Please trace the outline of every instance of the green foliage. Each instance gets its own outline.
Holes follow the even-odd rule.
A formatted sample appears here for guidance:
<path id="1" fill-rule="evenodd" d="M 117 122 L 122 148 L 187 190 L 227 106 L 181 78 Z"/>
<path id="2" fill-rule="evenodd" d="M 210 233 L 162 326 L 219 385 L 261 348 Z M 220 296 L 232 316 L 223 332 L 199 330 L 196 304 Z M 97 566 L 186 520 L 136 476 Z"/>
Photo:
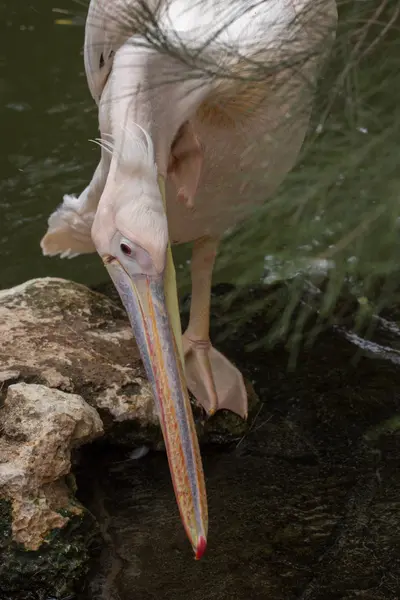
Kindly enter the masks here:
<path id="1" fill-rule="evenodd" d="M 400 48 L 399 25 L 400 2 L 383 0 L 378 4 L 369 0 L 365 2 L 342 2 L 339 7 L 339 23 L 336 42 L 320 83 L 310 129 L 297 165 L 279 189 L 277 194 L 224 242 L 216 269 L 225 274 L 233 273 L 236 283 L 244 284 L 258 279 L 263 269 L 268 282 L 285 279 L 291 292 L 287 306 L 277 316 L 276 329 L 287 330 L 291 318 L 304 290 L 304 282 L 315 279 L 315 272 L 325 272 L 328 278 L 318 307 L 322 315 L 329 317 L 345 288 L 361 299 L 360 308 L 364 315 L 366 302 L 377 311 L 397 300 L 398 260 L 400 255 L 399 212 L 400 172 L 398 162 L 398 149 L 400 138 L 400 112 L 397 107 L 400 88 L 400 74 L 398 63 Z M 297 323 L 300 335 L 305 316 L 300 310 Z M 249 317 L 254 307 L 247 304 L 243 309 Z"/>

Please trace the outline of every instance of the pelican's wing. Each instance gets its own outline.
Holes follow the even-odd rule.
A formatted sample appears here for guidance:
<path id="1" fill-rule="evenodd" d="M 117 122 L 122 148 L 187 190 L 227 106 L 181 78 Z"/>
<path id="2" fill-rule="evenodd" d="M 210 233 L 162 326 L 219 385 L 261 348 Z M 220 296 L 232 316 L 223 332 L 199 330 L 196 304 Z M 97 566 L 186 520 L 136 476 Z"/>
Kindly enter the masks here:
<path id="1" fill-rule="evenodd" d="M 187 52 L 185 59 L 191 61 L 208 61 L 208 67 L 219 68 L 219 76 L 225 75 L 222 71 L 224 67 L 246 58 L 255 61 L 266 60 L 273 57 L 288 58 L 287 54 L 296 54 L 319 41 L 325 40 L 328 35 L 332 36 L 336 23 L 337 15 L 335 0 L 191 0 L 164 0 L 158 15 L 160 30 L 168 41 L 169 45 Z"/>
<path id="2" fill-rule="evenodd" d="M 44 255 L 51 256 L 59 255 L 63 258 L 72 258 L 80 254 L 91 253 L 96 251 L 91 235 L 91 230 L 99 201 L 108 175 L 110 161 L 106 150 L 102 150 L 103 155 L 90 183 L 78 197 L 68 194 L 64 195 L 62 204 L 51 214 L 48 220 L 48 229 L 41 241 L 41 247 Z"/>
<path id="3" fill-rule="evenodd" d="M 109 86 L 106 85 L 99 106 L 99 123 L 101 135 L 101 139 L 96 141 L 101 147 L 101 158 L 90 183 L 78 197 L 68 194 L 64 194 L 63 201 L 51 215 L 48 220 L 48 229 L 41 241 L 41 247 L 44 255 L 52 256 L 56 255 L 71 258 L 80 254 L 96 252 L 91 235 L 91 230 L 97 208 L 107 180 L 111 161 L 112 149 L 112 140 L 110 134 L 109 109 Z"/>
<path id="4" fill-rule="evenodd" d="M 208 36 L 209 55 L 214 58 L 213 68 L 215 72 L 214 84 L 210 93 L 202 103 L 197 112 L 199 118 L 216 126 L 230 126 L 244 121 L 259 108 L 265 112 L 266 103 L 271 103 L 274 95 L 287 103 L 294 99 L 301 88 L 312 98 L 320 69 L 329 55 L 335 36 L 337 21 L 336 0 L 275 0 L 251 1 L 228 0 L 214 6 L 214 23 L 206 22 L 206 11 L 195 20 L 202 25 Z M 214 4 L 215 0 L 202 0 L 202 5 L 209 3 Z M 226 4 L 230 7 L 229 15 L 226 14 Z M 184 0 L 175 0 L 176 3 L 184 4 Z M 173 19 L 176 24 L 182 17 Z"/>
<path id="5" fill-rule="evenodd" d="M 265 107 L 272 102 L 272 96 L 287 102 L 296 98 L 297 92 L 301 89 L 311 98 L 315 89 L 318 73 L 330 52 L 335 36 L 337 21 L 336 0 L 195 0 L 190 4 L 185 0 L 172 0 L 165 9 L 163 28 L 171 40 L 176 39 L 189 49 L 188 56 L 195 56 L 197 69 L 205 71 L 213 81 L 213 85 L 197 111 L 198 118 L 212 125 L 226 127 L 243 122 L 258 109 L 267 114 Z"/>
<path id="6" fill-rule="evenodd" d="M 59 255 L 63 258 L 72 258 L 80 254 L 91 253 L 95 252 L 96 250 L 91 237 L 91 228 L 94 220 L 95 212 L 91 211 L 85 211 L 85 205 L 89 189 L 89 185 L 78 198 L 73 195 L 65 194 L 62 203 L 50 216 L 48 220 L 48 229 L 41 241 L 41 245 L 42 251 L 45 256 L 52 256 Z"/>

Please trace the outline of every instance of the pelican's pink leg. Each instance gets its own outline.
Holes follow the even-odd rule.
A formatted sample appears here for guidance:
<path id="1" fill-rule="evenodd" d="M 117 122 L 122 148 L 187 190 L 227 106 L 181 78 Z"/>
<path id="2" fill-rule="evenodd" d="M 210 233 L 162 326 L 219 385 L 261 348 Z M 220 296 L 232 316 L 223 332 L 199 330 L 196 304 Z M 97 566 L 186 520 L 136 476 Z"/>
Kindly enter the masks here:
<path id="1" fill-rule="evenodd" d="M 247 395 L 242 375 L 234 365 L 211 345 L 209 337 L 210 303 L 212 275 L 218 244 L 218 240 L 208 237 L 196 241 L 194 245 L 191 265 L 192 285 L 192 293 L 189 325 L 183 336 L 183 341 L 185 356 L 185 370 L 188 387 L 199 403 L 203 406 L 207 413 L 211 415 L 220 409 L 228 409 L 246 419 L 248 410 Z"/>

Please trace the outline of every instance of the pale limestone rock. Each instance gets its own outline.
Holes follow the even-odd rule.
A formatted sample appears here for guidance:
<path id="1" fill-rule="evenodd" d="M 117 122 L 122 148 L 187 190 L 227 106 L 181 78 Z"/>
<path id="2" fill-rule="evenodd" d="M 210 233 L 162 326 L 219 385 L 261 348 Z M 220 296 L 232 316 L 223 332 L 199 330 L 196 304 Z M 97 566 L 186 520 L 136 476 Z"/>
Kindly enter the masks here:
<path id="1" fill-rule="evenodd" d="M 11 370 L 7 371 L 0 371 L 0 384 L 3 384 L 7 382 L 10 382 L 19 378 L 20 376 L 20 372 L 16 370 Z"/>
<path id="2" fill-rule="evenodd" d="M 103 424 L 96 410 L 88 405 L 81 396 L 67 393 L 41 385 L 20 383 L 9 386 L 3 408 L 0 411 L 0 420 L 2 424 L 0 436 L 0 496 L 12 502 L 12 525 L 13 539 L 22 544 L 29 550 L 37 550 L 47 535 L 53 528 L 61 528 L 68 522 L 68 518 L 59 514 L 62 509 L 70 514 L 77 514 L 82 510 L 74 501 L 63 479 L 70 471 L 71 466 L 70 457 L 72 448 L 82 445 L 103 434 Z"/>
<path id="3" fill-rule="evenodd" d="M 83 444 L 104 432 L 112 438 L 120 440 L 123 434 L 126 441 L 151 442 L 157 449 L 162 447 L 157 415 L 153 397 L 125 311 L 111 300 L 79 284 L 56 278 L 34 279 L 12 289 L 0 291 L 0 408 L 5 398 L 5 406 L 0 411 L 0 497 L 12 500 L 13 518 L 12 529 L 14 538 L 32 549 L 39 548 L 43 539 L 52 528 L 63 527 L 68 519 L 58 511 L 68 505 L 69 513 L 81 509 L 72 500 L 63 479 L 70 471 L 70 451 L 73 446 Z M 247 425 L 242 421 L 237 425 L 237 417 L 229 414 L 214 417 L 212 435 L 220 439 L 244 434 Z M 121 428 L 114 424 L 123 421 L 132 421 L 132 428 Z M 234 426 L 228 425 L 234 419 Z"/>
<path id="4" fill-rule="evenodd" d="M 153 398 L 125 312 L 104 296 L 94 292 L 82 285 L 57 278 L 44 278 L 32 280 L 8 290 L 0 291 L 0 363 L 4 381 L 11 380 L 14 373 L 21 380 L 38 382 L 49 387 L 79 394 L 90 404 L 103 410 L 102 414 L 109 413 L 110 419 L 106 419 L 106 427 L 110 426 L 113 420 L 136 420 L 142 427 L 157 424 L 158 420 L 155 409 Z"/>
<path id="5" fill-rule="evenodd" d="M 120 393 L 117 384 L 112 383 L 108 388 L 103 391 L 97 396 L 96 403 L 98 408 L 107 409 L 111 414 L 116 422 L 134 418 L 145 427 L 158 424 L 159 422 L 155 409 L 151 388 L 149 384 L 144 384 L 139 380 L 133 380 L 132 386 L 141 386 L 140 394 L 136 393 Z M 128 391 L 133 387 L 129 386 Z"/>
<path id="6" fill-rule="evenodd" d="M 12 289 L 0 291 L 0 400 L 5 397 L 4 409 L 0 409 L 0 497 L 12 501 L 12 530 L 14 539 L 32 550 L 39 548 L 46 535 L 54 528 L 61 528 L 69 521 L 60 510 L 67 508 L 70 514 L 80 510 L 63 480 L 70 471 L 70 453 L 72 447 L 83 444 L 102 434 L 104 426 L 95 408 L 100 410 L 108 429 L 114 421 L 135 420 L 143 430 L 158 423 L 152 395 L 125 312 L 107 298 L 81 285 L 61 279 L 46 278 L 29 281 Z"/>

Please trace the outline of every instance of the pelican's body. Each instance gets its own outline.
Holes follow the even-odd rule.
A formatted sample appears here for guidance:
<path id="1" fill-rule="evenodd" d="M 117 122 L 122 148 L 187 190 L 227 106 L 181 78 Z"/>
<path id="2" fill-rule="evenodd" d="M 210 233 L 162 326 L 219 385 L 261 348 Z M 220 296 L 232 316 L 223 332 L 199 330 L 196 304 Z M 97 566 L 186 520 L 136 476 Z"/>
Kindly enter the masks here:
<path id="1" fill-rule="evenodd" d="M 207 150 L 204 155 L 201 180 L 195 199 L 195 210 L 191 211 L 181 202 L 177 200 L 176 188 L 171 180 L 167 180 L 167 212 L 171 242 L 175 244 L 193 241 L 205 235 L 219 237 L 246 218 L 258 206 L 271 196 L 287 173 L 295 163 L 307 129 L 308 119 L 303 117 L 302 122 L 293 123 L 289 115 L 290 124 L 283 122 L 278 131 L 273 131 L 273 121 L 265 122 L 271 118 L 282 117 L 277 107 L 273 115 L 267 115 L 263 106 L 265 121 L 255 118 L 234 128 L 216 129 L 214 124 L 210 124 L 198 117 L 192 120 L 195 130 Z M 274 143 L 275 135 L 279 136 L 279 144 Z M 263 150 L 260 156 L 260 146 Z M 270 137 L 270 142 L 265 141 Z"/>
<path id="2" fill-rule="evenodd" d="M 99 107 L 102 156 L 91 183 L 77 200 L 67 195 L 62 206 L 49 218 L 49 229 L 41 244 L 45 254 L 68 256 L 97 250 L 105 262 L 127 308 L 158 403 L 176 494 L 185 526 L 199 557 L 204 549 L 207 526 L 204 481 L 180 363 L 185 360 L 186 382 L 209 414 L 222 407 L 247 415 L 247 397 L 241 373 L 211 345 L 208 338 L 210 290 L 213 265 L 219 238 L 270 197 L 295 162 L 307 130 L 316 77 L 333 40 L 336 12 L 335 0 L 267 0 L 249 5 L 241 0 L 203 0 L 193 3 L 182 0 L 91 0 L 85 35 L 85 66 L 90 90 Z M 168 238 L 171 243 L 194 242 L 192 265 L 192 300 L 190 322 L 182 341 L 171 257 L 168 250 Z M 156 316 L 160 301 L 166 305 L 175 344 L 166 328 L 165 316 Z M 165 279 L 165 300 L 158 282 Z M 181 400 L 175 400 L 175 383 Z M 127 251 L 136 258 L 127 262 Z"/>
<path id="3" fill-rule="evenodd" d="M 201 107 L 190 115 L 192 125 L 207 151 L 204 155 L 200 185 L 196 194 L 196 211 L 191 211 L 177 199 L 176 187 L 170 178 L 166 182 L 168 224 L 172 243 L 190 242 L 208 234 L 220 236 L 228 229 L 238 224 L 258 204 L 264 203 L 277 188 L 296 160 L 306 132 L 317 75 L 333 41 L 336 18 L 336 0 L 269 0 L 247 3 L 242 0 L 205 0 L 189 3 L 184 0 L 146 0 L 158 18 L 158 26 L 173 42 L 182 40 L 192 50 L 207 44 L 201 61 L 210 56 L 216 75 L 209 78 L 214 81 L 202 98 Z M 135 0 L 114 2 L 111 10 L 108 0 L 92 1 L 89 12 L 85 48 L 86 66 L 90 90 L 98 103 L 116 50 L 137 31 L 141 30 L 141 18 L 135 16 L 139 2 Z M 247 86 L 239 86 L 230 77 L 231 72 L 235 76 L 249 78 Z M 250 60 L 265 66 L 265 80 Z M 99 69 L 100 57 L 111 54 L 109 62 Z M 165 85 L 166 75 L 160 72 L 158 86 Z M 289 63 L 286 69 L 279 63 L 282 56 Z M 188 67 L 186 77 L 193 77 L 194 69 Z M 222 30 L 212 42 L 207 43 L 218 29 Z M 202 75 L 200 85 L 206 86 L 207 78 Z M 166 55 L 166 69 L 171 68 L 171 62 Z M 235 105 L 235 93 L 239 93 L 239 103 Z M 234 49 L 234 54 L 227 52 L 225 48 Z"/>

